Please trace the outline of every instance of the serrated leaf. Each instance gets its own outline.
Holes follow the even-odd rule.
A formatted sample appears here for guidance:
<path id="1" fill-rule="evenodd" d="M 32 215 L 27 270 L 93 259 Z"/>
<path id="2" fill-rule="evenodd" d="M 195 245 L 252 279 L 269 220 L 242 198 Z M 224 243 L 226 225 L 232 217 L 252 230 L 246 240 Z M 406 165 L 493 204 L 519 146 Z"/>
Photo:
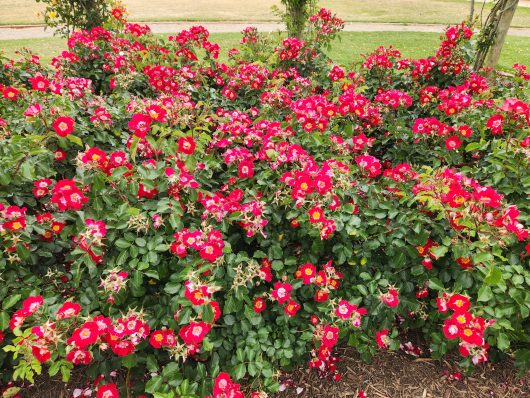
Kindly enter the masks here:
<path id="1" fill-rule="evenodd" d="M 83 147 L 83 143 L 81 139 L 81 138 L 78 137 L 72 134 L 68 134 L 66 138 L 71 142 L 79 146 Z"/>
<path id="2" fill-rule="evenodd" d="M 28 180 L 34 180 L 35 178 L 35 168 L 33 164 L 28 161 L 25 161 L 20 168 L 20 172 L 23 177 Z"/>
<path id="3" fill-rule="evenodd" d="M 438 291 L 442 291 L 445 289 L 443 284 L 440 280 L 436 278 L 433 278 L 429 280 L 429 288 Z"/>
<path id="4" fill-rule="evenodd" d="M 499 333 L 498 337 L 497 338 L 497 347 L 501 350 L 505 350 L 510 347 L 510 342 L 508 336 L 504 333 Z"/>
<path id="5" fill-rule="evenodd" d="M 214 319 L 214 315 L 213 308 L 210 304 L 206 304 L 202 306 L 202 313 L 201 311 L 202 316 L 202 320 L 207 323 L 213 323 Z"/>
<path id="6" fill-rule="evenodd" d="M 16 294 L 8 297 L 2 301 L 2 307 L 5 311 L 6 310 L 10 308 L 16 304 L 20 299 L 21 298 L 21 294 Z"/>
<path id="7" fill-rule="evenodd" d="M 236 379 L 238 380 L 243 378 L 246 374 L 246 368 L 245 364 L 241 363 L 234 368 L 234 374 Z"/>
<path id="8" fill-rule="evenodd" d="M 446 246 L 438 246 L 430 249 L 434 257 L 438 259 L 442 257 L 447 253 L 448 249 L 448 247 Z"/>
<path id="9" fill-rule="evenodd" d="M 501 271 L 498 267 L 495 266 L 491 267 L 488 273 L 484 279 L 484 282 L 490 285 L 497 285 L 501 282 L 502 278 L 502 273 Z"/>
<path id="10" fill-rule="evenodd" d="M 160 376 L 156 376 L 152 378 L 146 383 L 145 390 L 146 392 L 152 394 L 158 391 L 162 385 L 163 383 L 163 378 Z"/>
<path id="11" fill-rule="evenodd" d="M 485 285 L 481 287 L 478 292 L 478 296 L 477 300 L 482 302 L 486 302 L 490 300 L 493 296 L 490 286 Z"/>
<path id="12" fill-rule="evenodd" d="M 9 316 L 5 311 L 1 311 L 3 312 L 0 312 L 0 330 L 4 330 L 8 328 L 9 324 L 10 317 Z"/>

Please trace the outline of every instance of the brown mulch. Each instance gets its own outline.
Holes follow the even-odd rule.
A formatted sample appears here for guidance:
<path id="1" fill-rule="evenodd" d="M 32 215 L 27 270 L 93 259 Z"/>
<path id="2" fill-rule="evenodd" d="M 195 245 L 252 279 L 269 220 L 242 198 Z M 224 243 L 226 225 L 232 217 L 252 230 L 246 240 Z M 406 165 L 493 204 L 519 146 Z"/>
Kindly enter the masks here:
<path id="1" fill-rule="evenodd" d="M 79 388 L 83 389 L 90 386 L 90 378 L 84 373 L 84 369 L 80 368 L 74 368 L 69 382 L 65 384 L 61 380 L 59 376 L 52 378 L 49 377 L 46 370 L 44 370 L 42 375 L 35 378 L 35 383 L 21 389 L 19 393 L 20 393 L 21 398 L 70 398 L 74 389 Z"/>
<path id="2" fill-rule="evenodd" d="M 358 389 L 364 390 L 368 398 L 530 398 L 530 375 L 518 377 L 512 361 L 508 360 L 500 363 L 479 365 L 471 376 L 463 376 L 461 381 L 448 379 L 447 375 L 460 370 L 457 368 L 458 356 L 439 361 L 426 358 L 415 358 L 400 352 L 380 352 L 370 364 L 363 362 L 353 348 L 344 347 L 337 350 L 340 360 L 337 364 L 337 369 L 342 375 L 342 380 L 337 382 L 328 378 L 320 379 L 317 372 L 304 366 L 287 376 L 291 386 L 286 390 L 273 396 L 277 398 L 357 398 Z M 69 398 L 74 388 L 78 387 L 85 388 L 91 383 L 81 368 L 74 370 L 71 381 L 66 385 L 59 380 L 43 376 L 37 378 L 35 384 L 20 391 L 22 398 Z"/>
<path id="3" fill-rule="evenodd" d="M 511 360 L 495 364 L 478 365 L 471 376 L 463 376 L 461 381 L 448 379 L 446 375 L 459 370 L 457 366 L 458 358 L 439 361 L 426 358 L 415 358 L 400 352 L 383 352 L 378 354 L 371 364 L 366 364 L 352 348 L 341 348 L 338 353 L 341 359 L 337 364 L 337 369 L 342 375 L 342 380 L 338 382 L 328 379 L 320 379 L 316 371 L 305 368 L 301 368 L 289 376 L 293 386 L 275 396 L 279 398 L 302 398 L 311 397 L 356 398 L 359 389 L 363 389 L 369 398 L 530 398 L 530 375 L 519 378 Z"/>

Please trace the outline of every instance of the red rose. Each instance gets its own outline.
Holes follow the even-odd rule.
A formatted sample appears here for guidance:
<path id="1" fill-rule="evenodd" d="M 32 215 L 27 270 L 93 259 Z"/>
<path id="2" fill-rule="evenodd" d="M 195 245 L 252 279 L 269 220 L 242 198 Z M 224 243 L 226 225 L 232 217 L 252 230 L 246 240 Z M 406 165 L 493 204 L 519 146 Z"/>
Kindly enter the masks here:
<path id="1" fill-rule="evenodd" d="M 252 178 L 254 175 L 254 165 L 252 161 L 241 161 L 238 167 L 238 174 L 239 178 Z"/>
<path id="2" fill-rule="evenodd" d="M 178 143 L 178 151 L 187 155 L 190 155 L 195 151 L 196 145 L 194 140 L 193 137 L 186 136 L 188 137 L 183 137 L 179 138 Z"/>
<path id="3" fill-rule="evenodd" d="M 253 306 L 254 312 L 259 313 L 263 312 L 266 308 L 266 302 L 262 297 L 258 297 L 254 300 L 254 304 Z"/>
<path id="4" fill-rule="evenodd" d="M 102 385 L 98 387 L 97 394 L 96 398 L 119 398 L 119 394 L 116 385 L 112 383 L 110 383 L 106 385 Z"/>
<path id="5" fill-rule="evenodd" d="M 74 128 L 75 121 L 71 117 L 65 116 L 61 116 L 54 121 L 52 125 L 57 135 L 61 137 L 65 137 L 73 132 Z"/>

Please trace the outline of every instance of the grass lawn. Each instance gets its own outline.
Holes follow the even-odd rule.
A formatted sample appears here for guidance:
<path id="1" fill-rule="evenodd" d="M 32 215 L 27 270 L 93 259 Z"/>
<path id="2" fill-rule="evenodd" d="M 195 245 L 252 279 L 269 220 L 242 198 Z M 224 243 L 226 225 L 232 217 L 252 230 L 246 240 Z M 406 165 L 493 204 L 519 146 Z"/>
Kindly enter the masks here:
<path id="1" fill-rule="evenodd" d="M 330 55 L 335 62 L 342 65 L 346 65 L 360 60 L 360 54 L 370 52 L 380 45 L 392 45 L 396 48 L 401 50 L 405 57 L 425 57 L 433 54 L 439 43 L 440 34 L 434 33 L 404 32 L 343 32 L 333 45 Z M 4 50 L 7 56 L 12 57 L 16 55 L 16 51 L 24 47 L 41 56 L 43 62 L 47 63 L 56 55 L 66 48 L 66 43 L 64 39 L 56 38 L 42 39 L 14 40 L 0 41 L 0 49 Z M 530 65 L 530 38 L 510 36 L 503 50 L 499 66 L 503 69 L 509 69 L 515 62 Z M 240 33 L 219 33 L 211 35 L 211 40 L 218 43 L 221 47 L 221 60 L 226 54 L 227 50 L 238 45 L 240 37 Z M 167 35 L 159 35 L 163 38 Z"/>
<path id="2" fill-rule="evenodd" d="M 467 18 L 469 10 L 469 1 L 465 0 L 321 0 L 319 5 L 330 9 L 337 13 L 340 17 L 348 21 L 419 23 L 433 23 L 442 24 L 457 23 Z M 272 5 L 280 5 L 280 0 L 126 0 L 122 0 L 130 12 L 131 20 L 156 21 L 168 21 L 183 20 L 224 21 L 245 20 L 249 21 L 270 20 L 276 19 L 271 10 Z M 37 15 L 43 8 L 42 3 L 37 3 L 33 0 L 0 0 L 0 24 L 42 23 L 42 18 Z M 519 6 L 513 21 L 513 26 L 522 27 L 530 27 L 530 8 Z M 482 0 L 477 0 L 477 12 L 481 12 Z M 488 3 L 485 7 L 485 16 L 491 7 Z"/>

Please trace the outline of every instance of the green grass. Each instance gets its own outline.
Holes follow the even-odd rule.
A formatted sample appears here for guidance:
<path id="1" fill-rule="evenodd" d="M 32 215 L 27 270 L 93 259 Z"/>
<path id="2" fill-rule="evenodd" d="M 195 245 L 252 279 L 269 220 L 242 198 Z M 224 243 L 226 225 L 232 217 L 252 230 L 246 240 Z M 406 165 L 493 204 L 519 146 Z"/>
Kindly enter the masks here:
<path id="1" fill-rule="evenodd" d="M 271 11 L 271 5 L 277 5 L 281 7 L 280 0 L 127 0 L 123 0 L 130 13 L 130 18 L 134 20 L 153 21 L 174 21 L 191 20 L 214 21 L 260 21 L 277 19 Z M 321 0 L 319 5 L 330 9 L 344 19 L 348 21 L 415 23 L 433 23 L 442 24 L 457 23 L 467 18 L 469 10 L 469 1 L 465 0 Z M 34 0 L 0 0 L 0 24 L 42 23 L 42 18 L 37 14 L 43 10 L 42 3 L 38 3 Z M 530 27 L 530 8 L 519 6 L 514 17 L 513 26 L 524 27 Z M 477 2 L 477 12 L 480 12 L 482 1 Z M 485 17 L 491 5 L 487 4 L 485 8 Z"/>
<path id="2" fill-rule="evenodd" d="M 31 39 L 9 40 L 4 40 L 0 41 L 0 51 L 3 51 L 6 56 L 17 58 L 17 52 L 23 48 L 27 49 L 41 57 L 41 62 L 45 63 L 49 63 L 52 58 L 58 54 L 64 49 L 66 49 L 66 40 L 61 38 L 54 37 L 54 38 Z"/>
<path id="3" fill-rule="evenodd" d="M 338 64 L 347 65 L 352 62 L 357 62 L 361 59 L 360 54 L 365 54 L 370 52 L 380 45 L 391 45 L 401 51 L 404 57 L 408 57 L 417 58 L 430 56 L 434 54 L 440 42 L 440 35 L 436 33 L 402 32 L 343 32 L 340 37 L 333 45 L 332 50 L 329 54 L 332 59 Z M 509 36 L 503 49 L 500 61 L 498 67 L 502 69 L 511 69 L 514 63 L 530 64 L 530 38 L 522 37 Z"/>
<path id="4" fill-rule="evenodd" d="M 406 32 L 343 32 L 333 45 L 329 55 L 337 64 L 346 65 L 360 61 L 360 54 L 370 52 L 380 45 L 392 45 L 401 51 L 405 57 L 424 57 L 433 55 L 439 43 L 440 34 L 432 33 Z M 25 47 L 42 57 L 42 62 L 47 63 L 56 55 L 66 48 L 65 40 L 58 38 L 48 39 L 12 40 L 1 41 L 2 48 L 7 56 L 11 57 L 15 56 L 16 51 Z M 508 69 L 516 62 L 530 65 L 530 38 L 509 36 L 500 59 L 499 68 Z M 238 45 L 240 37 L 240 33 L 219 33 L 211 35 L 211 40 L 218 43 L 221 47 L 222 58 L 229 49 Z M 163 38 L 167 35 L 159 35 Z"/>

